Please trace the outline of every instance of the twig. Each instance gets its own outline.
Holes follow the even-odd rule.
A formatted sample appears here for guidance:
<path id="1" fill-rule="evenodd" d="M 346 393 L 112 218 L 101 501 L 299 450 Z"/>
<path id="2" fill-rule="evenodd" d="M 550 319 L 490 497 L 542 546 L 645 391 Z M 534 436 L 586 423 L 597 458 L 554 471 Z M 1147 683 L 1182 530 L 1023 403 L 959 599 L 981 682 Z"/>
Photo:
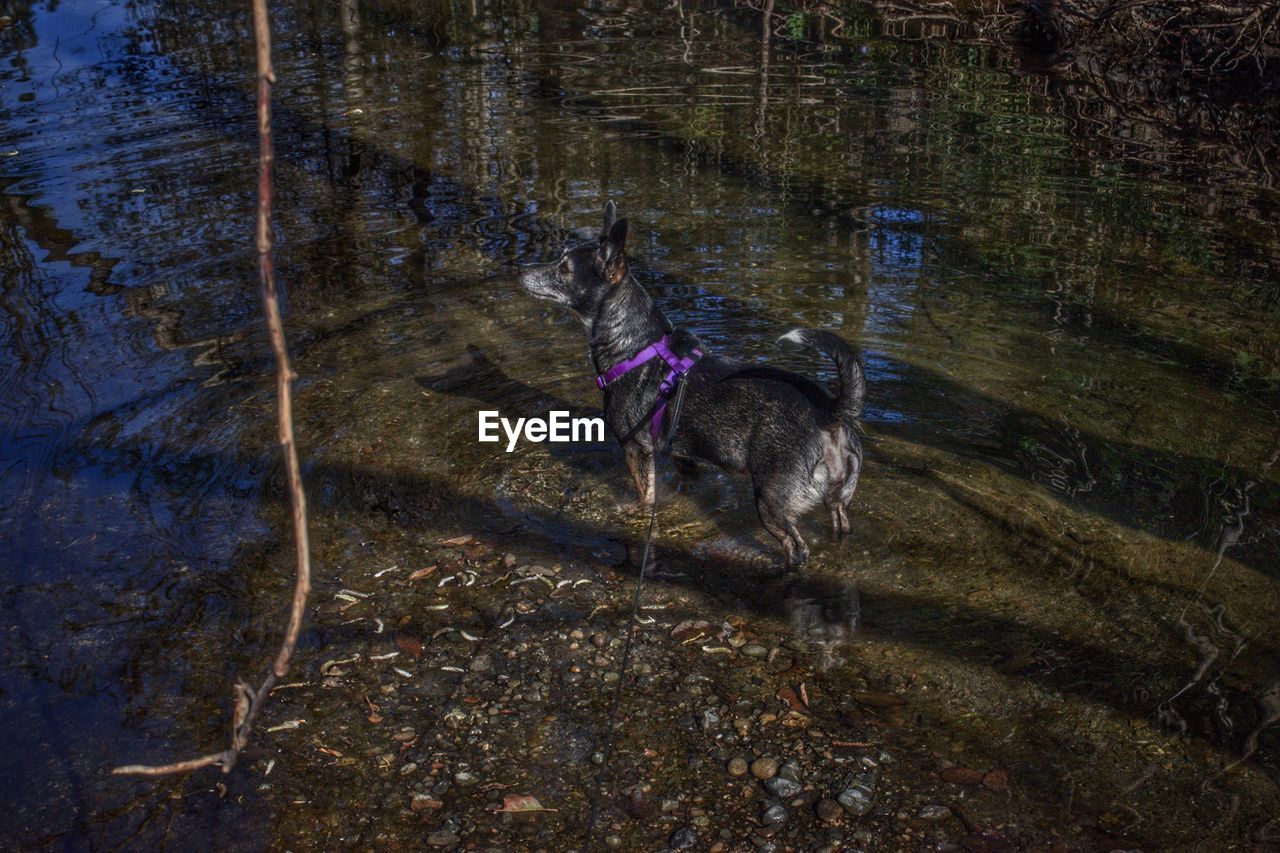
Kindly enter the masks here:
<path id="1" fill-rule="evenodd" d="M 254 722 L 273 687 L 286 675 L 297 642 L 310 588 L 310 570 L 305 498 L 293 430 L 291 383 L 296 376 L 290 367 L 273 269 L 271 224 L 273 147 L 271 129 L 271 86 L 276 81 L 270 54 L 270 31 L 266 0 L 252 0 L 258 86 L 257 111 L 259 146 L 258 191 L 256 244 L 260 292 L 277 370 L 278 422 L 279 439 L 284 455 L 291 501 L 297 568 L 289 619 L 281 645 L 270 670 L 256 691 L 242 680 L 234 686 L 234 709 L 229 747 L 224 751 L 194 759 L 160 766 L 130 765 L 114 768 L 113 775 L 161 776 L 187 772 L 217 764 L 226 773 L 231 770 L 248 741 Z"/>

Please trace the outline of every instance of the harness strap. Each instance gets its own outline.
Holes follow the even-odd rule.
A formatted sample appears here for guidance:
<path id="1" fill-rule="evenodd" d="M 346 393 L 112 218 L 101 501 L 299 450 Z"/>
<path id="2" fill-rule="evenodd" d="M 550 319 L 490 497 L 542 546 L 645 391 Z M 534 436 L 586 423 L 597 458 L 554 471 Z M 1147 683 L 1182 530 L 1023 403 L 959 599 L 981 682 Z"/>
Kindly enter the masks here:
<path id="1" fill-rule="evenodd" d="M 669 368 L 668 374 L 659 383 L 657 401 L 648 414 L 619 441 L 624 444 L 632 437 L 645 420 L 649 420 L 651 437 L 656 443 L 660 434 L 667 401 L 678 380 L 684 376 L 704 354 L 697 348 L 692 349 L 689 356 L 681 357 L 670 348 L 670 335 L 664 335 L 629 358 L 610 368 L 596 378 L 597 385 L 602 390 L 624 375 L 656 358 L 660 358 Z"/>

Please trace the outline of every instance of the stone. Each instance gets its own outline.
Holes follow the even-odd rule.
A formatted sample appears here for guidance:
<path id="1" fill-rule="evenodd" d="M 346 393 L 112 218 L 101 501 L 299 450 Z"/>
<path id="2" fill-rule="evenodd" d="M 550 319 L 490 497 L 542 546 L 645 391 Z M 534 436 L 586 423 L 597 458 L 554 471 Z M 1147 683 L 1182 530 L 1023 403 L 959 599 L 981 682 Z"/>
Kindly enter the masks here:
<path id="1" fill-rule="evenodd" d="M 685 826 L 679 829 L 672 835 L 669 841 L 670 847 L 677 850 L 693 848 L 697 843 L 697 834 L 693 828 Z"/>
<path id="2" fill-rule="evenodd" d="M 816 805 L 815 811 L 820 820 L 828 824 L 837 824 L 841 819 L 844 812 L 841 806 L 836 800 L 829 798 L 822 798 Z"/>
<path id="3" fill-rule="evenodd" d="M 945 805 L 939 804 L 929 804 L 922 807 L 917 813 L 917 817 L 923 820 L 940 820 L 948 817 L 951 813 L 950 809 Z"/>
<path id="4" fill-rule="evenodd" d="M 740 651 L 743 654 L 750 657 L 765 657 L 768 653 L 767 648 L 759 643 L 750 643 L 743 646 Z"/>
<path id="5" fill-rule="evenodd" d="M 803 786 L 799 783 L 779 775 L 768 779 L 764 783 L 764 787 L 781 800 L 790 800 L 798 796 L 803 790 Z"/>
<path id="6" fill-rule="evenodd" d="M 778 767 L 778 763 L 774 758 L 762 757 L 756 759 L 751 765 L 751 772 L 754 777 L 762 781 L 771 778 L 776 774 Z"/>
<path id="7" fill-rule="evenodd" d="M 854 817 L 861 817 L 869 813 L 872 807 L 872 798 L 870 792 L 860 787 L 853 787 L 840 793 L 837 798 L 838 804 L 850 815 Z"/>
<path id="8" fill-rule="evenodd" d="M 455 833 L 445 830 L 430 833 L 427 837 L 426 842 L 430 847 L 449 847 L 456 846 L 460 840 Z"/>
<path id="9" fill-rule="evenodd" d="M 411 799 L 410 806 L 411 810 L 415 812 L 425 811 L 423 810 L 434 811 L 441 809 L 444 806 L 442 801 L 424 793 L 415 793 Z"/>
<path id="10" fill-rule="evenodd" d="M 738 778 L 746 775 L 749 770 L 749 766 L 745 758 L 740 756 L 736 756 L 727 763 L 727 771 L 731 777 Z"/>

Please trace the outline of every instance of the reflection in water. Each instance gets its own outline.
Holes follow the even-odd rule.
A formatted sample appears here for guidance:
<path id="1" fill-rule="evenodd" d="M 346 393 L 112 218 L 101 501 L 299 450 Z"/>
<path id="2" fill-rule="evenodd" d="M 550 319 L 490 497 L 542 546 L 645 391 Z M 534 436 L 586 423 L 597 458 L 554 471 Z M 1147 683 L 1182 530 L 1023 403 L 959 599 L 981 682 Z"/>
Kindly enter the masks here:
<path id="1" fill-rule="evenodd" d="M 755 526 L 745 486 L 711 472 L 664 482 L 663 546 L 672 588 L 729 602 L 751 629 L 807 642 L 840 714 L 891 728 L 894 713 L 848 707 L 850 685 L 909 670 L 943 699 L 917 714 L 902 761 L 965 744 L 1023 774 L 1008 808 L 1052 816 L 1158 807 L 1169 816 L 1156 842 L 1183 845 L 1230 814 L 1229 836 L 1264 841 L 1277 760 L 1277 405 L 1280 251 L 1274 200 L 1238 176 L 1168 174 L 1144 162 L 1079 159 L 1112 132 L 1060 114 L 1045 79 L 958 52 L 908 48 L 837 19 L 694 2 L 559 7 L 544 2 L 278 4 L 280 273 L 299 372 L 299 427 L 316 504 L 320 594 L 352 587 L 375 558 L 402 567 L 456 532 L 511 531 L 544 562 L 607 563 L 640 538 L 614 510 L 626 484 L 612 446 L 534 448 L 496 458 L 473 441 L 477 407 L 523 415 L 599 408 L 575 321 L 520 296 L 510 275 L 515 264 L 549 256 L 613 196 L 633 223 L 637 270 L 669 315 L 721 351 L 814 372 L 826 369 L 770 343 L 794 325 L 829 326 L 862 347 L 870 375 L 868 461 L 849 543 L 821 551 L 801 578 L 774 586 L 736 543 Z M 102 782 L 99 767 L 222 741 L 224 685 L 268 650 L 282 588 L 268 531 L 283 495 L 271 450 L 268 357 L 258 326 L 248 231 L 254 150 L 242 8 L 212 0 L 174 7 L 76 0 L 18 10 L 0 40 L 0 344 L 3 666 L 0 723 L 15 741 L 2 763 L 5 835 L 33 845 L 292 837 L 283 799 L 333 784 L 305 774 L 264 793 L 262 776 L 238 776 L 225 802 L 184 789 L 143 793 Z M 326 599 L 301 653 L 300 680 L 356 637 L 361 625 L 325 621 Z M 377 617 L 387 624 L 429 613 L 411 598 Z M 352 721 L 308 709 L 317 731 Z M 430 708 L 449 684 L 420 678 Z M 282 754 L 277 775 L 311 766 Z"/>
<path id="2" fill-rule="evenodd" d="M 852 644 L 861 619 L 860 599 L 855 581 L 846 581 L 832 590 L 816 593 L 799 582 L 793 583 L 787 594 L 785 608 L 794 635 L 809 644 L 818 654 L 820 670 L 826 671 L 845 662 L 837 653 Z"/>

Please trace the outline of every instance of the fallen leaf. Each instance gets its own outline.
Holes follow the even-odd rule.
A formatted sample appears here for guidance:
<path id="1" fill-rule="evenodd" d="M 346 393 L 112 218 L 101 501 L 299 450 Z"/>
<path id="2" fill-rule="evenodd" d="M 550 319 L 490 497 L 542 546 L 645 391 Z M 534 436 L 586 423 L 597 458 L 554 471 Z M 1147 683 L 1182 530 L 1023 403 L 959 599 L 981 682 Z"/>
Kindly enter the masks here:
<path id="1" fill-rule="evenodd" d="M 670 636 L 677 641 L 681 642 L 706 633 L 710 626 L 708 622 L 704 620 L 685 620 L 676 625 L 671 631 Z"/>
<path id="2" fill-rule="evenodd" d="M 339 751 L 335 749 L 323 746 L 319 746 L 318 749 L 321 752 L 334 757 L 342 757 L 343 754 Z"/>
<path id="3" fill-rule="evenodd" d="M 437 544 L 449 546 L 464 546 L 473 542 L 474 538 L 470 536 L 465 535 L 443 540 Z"/>
<path id="4" fill-rule="evenodd" d="M 776 698 L 786 703 L 790 711 L 800 713 L 808 713 L 808 709 L 805 703 L 795 689 L 788 687 L 783 687 L 777 691 Z"/>
<path id="5" fill-rule="evenodd" d="M 412 572 L 408 577 L 408 580 L 414 581 L 429 577 L 434 574 L 438 567 L 437 565 L 432 565 Z"/>
<path id="6" fill-rule="evenodd" d="M 942 770 L 941 777 L 944 781 L 957 784 L 968 785 L 977 785 L 982 783 L 985 775 L 980 771 L 969 768 L 957 767 L 951 767 Z"/>
<path id="7" fill-rule="evenodd" d="M 397 632 L 394 638 L 395 645 L 416 659 L 421 657 L 423 652 L 423 645 L 421 639 L 411 634 L 404 632 Z"/>
<path id="8" fill-rule="evenodd" d="M 530 795 L 517 795 L 509 794 L 504 796 L 502 807 L 497 811 L 510 812 L 555 811 L 545 807 L 534 797 Z"/>

